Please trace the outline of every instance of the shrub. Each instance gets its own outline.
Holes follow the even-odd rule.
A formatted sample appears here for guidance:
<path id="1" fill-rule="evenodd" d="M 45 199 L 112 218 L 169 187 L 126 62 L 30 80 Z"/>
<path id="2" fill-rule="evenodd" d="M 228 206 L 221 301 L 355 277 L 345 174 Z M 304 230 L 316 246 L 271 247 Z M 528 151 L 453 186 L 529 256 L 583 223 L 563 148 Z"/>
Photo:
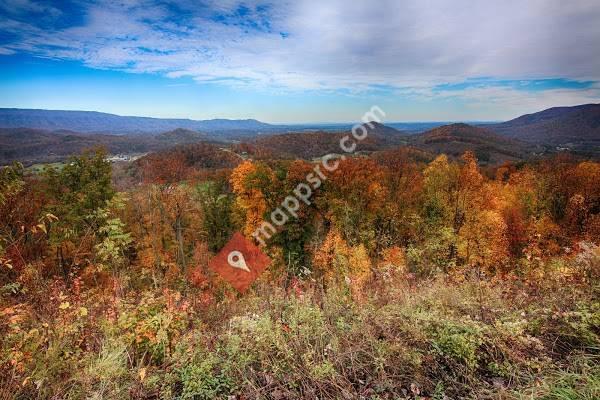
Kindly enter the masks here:
<path id="1" fill-rule="evenodd" d="M 182 388 L 180 399 L 190 399 L 199 400 L 220 398 L 230 394 L 234 391 L 235 386 L 232 378 L 227 375 L 227 371 L 217 372 L 218 365 L 218 361 L 215 355 L 205 354 L 205 356 L 201 361 L 188 364 L 181 368 L 179 372 Z"/>
<path id="2" fill-rule="evenodd" d="M 447 321 L 433 327 L 431 331 L 431 342 L 434 349 L 438 354 L 451 359 L 466 367 L 471 370 L 477 368 L 478 357 L 477 352 L 478 348 L 482 343 L 481 333 L 476 327 Z"/>

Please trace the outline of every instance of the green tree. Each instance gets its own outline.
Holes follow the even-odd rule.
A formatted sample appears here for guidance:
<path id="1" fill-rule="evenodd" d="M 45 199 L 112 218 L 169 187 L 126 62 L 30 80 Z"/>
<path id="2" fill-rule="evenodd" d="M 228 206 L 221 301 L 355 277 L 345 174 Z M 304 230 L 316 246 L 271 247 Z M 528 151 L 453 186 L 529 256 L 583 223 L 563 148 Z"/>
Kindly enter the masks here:
<path id="1" fill-rule="evenodd" d="M 214 252 L 219 251 L 226 243 L 232 235 L 234 227 L 232 220 L 231 214 L 234 198 L 226 192 L 226 183 L 221 181 L 207 181 L 197 186 L 197 194 L 203 210 L 204 216 L 202 223 L 204 232 L 209 249 Z"/>
<path id="2" fill-rule="evenodd" d="M 69 226 L 77 232 L 87 227 L 97 229 L 102 221 L 98 221 L 94 211 L 105 206 L 115 193 L 111 183 L 111 164 L 106 158 L 106 152 L 102 148 L 91 151 L 87 151 L 79 156 L 71 157 L 62 169 L 51 167 L 44 170 L 43 177 L 47 192 L 53 200 L 50 211 L 60 219 L 65 226 Z"/>
<path id="3" fill-rule="evenodd" d="M 51 243 L 56 251 L 56 260 L 58 266 L 66 277 L 76 258 L 75 251 L 84 251 L 83 246 L 74 243 L 81 243 L 81 236 L 93 237 L 106 222 L 106 216 L 96 211 L 105 207 L 113 197 L 115 193 L 111 183 L 111 164 L 106 158 L 106 152 L 100 148 L 92 151 L 86 151 L 82 155 L 71 157 L 66 163 L 62 169 L 51 167 L 44 170 L 42 176 L 42 183 L 49 198 L 46 211 L 57 217 L 57 221 L 47 227 L 47 232 Z"/>

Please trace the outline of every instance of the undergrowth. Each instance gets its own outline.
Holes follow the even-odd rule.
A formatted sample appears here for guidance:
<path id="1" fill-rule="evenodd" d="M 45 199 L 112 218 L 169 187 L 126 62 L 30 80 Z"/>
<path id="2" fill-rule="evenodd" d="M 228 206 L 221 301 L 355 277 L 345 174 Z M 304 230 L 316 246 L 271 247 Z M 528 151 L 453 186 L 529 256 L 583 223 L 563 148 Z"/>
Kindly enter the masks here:
<path id="1" fill-rule="evenodd" d="M 523 282 L 484 283 L 475 281 L 453 282 L 445 277 L 410 284 L 401 280 L 371 289 L 371 295 L 356 302 L 345 290 L 322 291 L 307 283 L 293 293 L 265 284 L 244 296 L 225 297 L 220 303 L 204 304 L 194 302 L 195 291 L 140 291 L 134 281 L 122 289 L 122 298 L 99 301 L 107 295 L 90 289 L 77 303 L 63 293 L 53 300 L 59 302 L 51 318 L 38 318 L 33 310 L 15 306 L 3 310 L 1 399 L 91 398 L 98 399 L 142 398 L 181 399 L 237 398 L 242 399 L 292 399 L 296 398 L 343 399 L 426 399 L 488 398 L 597 399 L 600 395 L 599 353 L 600 311 L 597 287 L 564 281 L 536 282 L 535 289 L 523 287 Z"/>

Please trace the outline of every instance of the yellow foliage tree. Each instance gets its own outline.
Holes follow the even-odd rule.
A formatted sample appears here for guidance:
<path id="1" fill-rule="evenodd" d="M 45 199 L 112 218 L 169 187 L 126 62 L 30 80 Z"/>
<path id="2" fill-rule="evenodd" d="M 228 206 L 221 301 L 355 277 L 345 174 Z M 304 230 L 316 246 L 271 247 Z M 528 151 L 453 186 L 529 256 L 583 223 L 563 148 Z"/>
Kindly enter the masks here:
<path id="1" fill-rule="evenodd" d="M 459 237 L 459 255 L 465 262 L 465 266 L 472 267 L 482 268 L 486 270 L 498 269 L 502 266 L 508 255 L 508 242 L 506 234 L 506 225 L 502 216 L 498 211 L 492 210 L 481 210 L 475 213 L 472 213 L 465 223 L 460 232 Z"/>
<path id="2" fill-rule="evenodd" d="M 331 228 L 322 244 L 316 251 L 313 257 L 313 263 L 314 271 L 318 277 L 322 277 L 325 283 L 329 283 L 343 278 L 343 273 L 348 262 L 350 250 L 348 246 L 337 229 Z"/>
<path id="3" fill-rule="evenodd" d="M 362 243 L 357 246 L 355 246 L 350 249 L 348 268 L 348 273 L 352 283 L 361 288 L 368 281 L 372 273 L 371 266 L 371 262 L 366 248 Z"/>
<path id="4" fill-rule="evenodd" d="M 244 223 L 243 232 L 246 236 L 250 236 L 261 224 L 267 209 L 267 204 L 264 193 L 258 187 L 254 187 L 250 183 L 250 178 L 258 172 L 257 165 L 250 161 L 245 161 L 233 169 L 230 180 L 234 192 L 237 196 L 236 201 L 237 206 L 244 213 Z M 272 171 L 266 171 L 272 175 Z"/>
<path id="5" fill-rule="evenodd" d="M 360 293 L 365 284 L 370 278 L 372 274 L 372 264 L 366 248 L 362 243 L 353 247 L 349 247 L 337 229 L 332 228 L 327 235 L 321 246 L 316 251 L 313 258 L 313 265 L 315 273 L 322 278 L 325 284 L 341 284 L 344 282 L 350 285 L 354 294 L 360 298 Z"/>

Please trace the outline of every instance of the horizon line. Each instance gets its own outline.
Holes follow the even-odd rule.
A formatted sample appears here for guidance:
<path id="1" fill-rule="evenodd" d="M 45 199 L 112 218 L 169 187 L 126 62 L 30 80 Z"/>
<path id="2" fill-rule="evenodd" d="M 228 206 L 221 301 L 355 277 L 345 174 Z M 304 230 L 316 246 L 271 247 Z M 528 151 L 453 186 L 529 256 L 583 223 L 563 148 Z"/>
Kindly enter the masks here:
<path id="1" fill-rule="evenodd" d="M 166 120 L 184 120 L 197 122 L 202 121 L 227 120 L 228 121 L 255 121 L 266 124 L 275 126 L 280 125 L 294 126 L 301 125 L 353 125 L 357 123 L 362 123 L 362 121 L 315 121 L 293 122 L 267 122 L 253 117 L 239 118 L 230 118 L 216 117 L 201 119 L 195 119 L 188 117 L 162 117 L 142 115 L 127 115 L 117 114 L 110 112 L 94 110 L 70 109 L 23 108 L 14 107 L 0 107 L 0 110 L 40 111 L 61 112 L 76 112 L 105 114 L 123 118 L 140 118 Z M 507 121 L 527 114 L 522 114 L 507 120 L 502 120 L 496 119 L 492 120 L 482 119 L 466 119 L 444 120 L 393 120 L 387 121 L 381 124 L 422 123 L 442 123 L 446 124 L 451 123 L 495 123 Z M 600 103 L 588 103 L 575 106 L 557 106 L 548 108 L 540 111 L 544 111 L 552 108 L 575 107 L 589 105 L 600 105 Z"/>

